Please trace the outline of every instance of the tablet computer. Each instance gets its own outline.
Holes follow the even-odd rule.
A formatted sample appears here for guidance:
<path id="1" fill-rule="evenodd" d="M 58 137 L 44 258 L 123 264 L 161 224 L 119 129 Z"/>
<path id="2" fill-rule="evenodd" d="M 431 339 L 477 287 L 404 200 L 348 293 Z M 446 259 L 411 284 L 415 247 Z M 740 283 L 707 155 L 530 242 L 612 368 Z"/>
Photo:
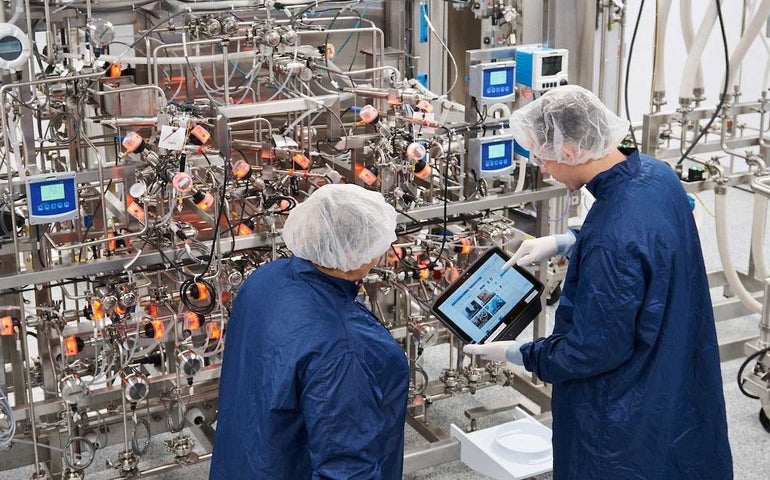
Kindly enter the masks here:
<path id="1" fill-rule="evenodd" d="M 500 249 L 494 246 L 468 268 L 441 294 L 432 307 L 433 312 L 442 323 L 453 333 L 467 343 L 487 343 L 493 341 L 515 339 L 527 325 L 531 323 L 541 311 L 541 295 L 544 285 L 525 269 L 517 265 L 502 272 L 501 268 L 510 257 Z"/>

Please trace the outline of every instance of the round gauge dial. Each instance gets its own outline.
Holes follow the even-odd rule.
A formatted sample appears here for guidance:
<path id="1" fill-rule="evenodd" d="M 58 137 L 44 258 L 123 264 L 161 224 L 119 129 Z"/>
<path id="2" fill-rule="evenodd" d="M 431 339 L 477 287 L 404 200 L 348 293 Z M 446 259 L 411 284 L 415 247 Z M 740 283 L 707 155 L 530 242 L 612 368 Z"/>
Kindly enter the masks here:
<path id="1" fill-rule="evenodd" d="M 96 47 L 106 47 L 115 40 L 115 29 L 112 23 L 109 21 L 96 18 L 88 26 L 90 42 Z"/>

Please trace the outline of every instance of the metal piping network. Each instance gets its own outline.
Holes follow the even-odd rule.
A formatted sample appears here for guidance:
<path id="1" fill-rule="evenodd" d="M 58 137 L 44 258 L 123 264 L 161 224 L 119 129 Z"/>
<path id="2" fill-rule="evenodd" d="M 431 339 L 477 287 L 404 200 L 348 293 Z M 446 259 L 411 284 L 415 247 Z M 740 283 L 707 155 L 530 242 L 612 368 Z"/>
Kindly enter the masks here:
<path id="1" fill-rule="evenodd" d="M 739 380 L 743 388 L 761 400 L 763 408 L 761 418 L 764 427 L 770 431 L 770 421 L 766 412 L 770 412 L 770 383 L 766 380 L 770 365 L 766 350 L 770 344 L 770 285 L 764 249 L 768 197 L 770 193 L 770 179 L 766 165 L 768 143 L 765 138 L 767 93 L 763 88 L 757 102 L 739 102 L 741 95 L 739 72 L 746 53 L 765 23 L 770 6 L 770 2 L 764 0 L 757 8 L 740 41 L 730 56 L 730 69 L 724 81 L 730 87 L 719 112 L 716 107 L 700 106 L 705 100 L 699 64 L 704 48 L 716 22 L 716 2 L 710 2 L 697 33 L 693 39 L 690 21 L 692 2 L 683 1 L 681 7 L 682 22 L 688 54 L 679 92 L 679 108 L 675 111 L 657 110 L 644 116 L 643 143 L 647 153 L 673 163 L 688 193 L 697 193 L 704 190 L 714 190 L 717 243 L 724 276 L 731 293 L 735 294 L 746 310 L 760 316 L 758 338 L 719 345 L 723 360 L 734 358 L 743 350 L 751 354 L 741 369 L 740 376 L 751 361 L 756 360 L 752 372 Z M 742 279 L 730 255 L 727 219 L 727 195 L 729 187 L 751 184 L 754 194 L 753 222 L 750 242 L 753 267 Z M 663 81 L 656 82 L 656 104 L 660 107 L 664 102 Z M 732 161 L 736 157 L 745 159 L 747 169 L 736 169 Z M 715 122 L 709 131 L 702 132 L 707 118 Z M 729 165 L 719 160 L 726 153 L 731 161 Z M 690 146 L 695 136 L 699 136 L 699 145 Z M 752 128 L 758 115 L 759 128 Z M 720 278 L 716 286 L 725 285 Z M 764 298 L 759 297 L 760 290 L 764 290 Z"/>
<path id="2" fill-rule="evenodd" d="M 210 459 L 211 453 L 195 454 L 194 445 L 210 448 L 219 374 L 229 309 L 245 277 L 264 264 L 288 255 L 279 235 L 287 213 L 323 184 L 348 181 L 382 193 L 400 212 L 398 246 L 363 282 L 371 296 L 361 295 L 404 347 L 413 366 L 410 423 L 431 440 L 447 439 L 448 433 L 427 422 L 427 408 L 445 398 L 509 383 L 515 374 L 499 363 L 464 366 L 460 343 L 430 314 L 430 303 L 474 260 L 494 245 L 513 251 L 526 236 L 551 234 L 548 221 L 539 221 L 534 231 L 522 232 L 511 217 L 549 211 L 548 201 L 566 198 L 566 188 L 543 181 L 523 156 L 507 172 L 473 181 L 467 162 L 467 137 L 504 135 L 499 119 L 463 121 L 464 106 L 449 100 L 442 81 L 424 87 L 387 57 L 381 2 L 282 2 L 282 11 L 269 9 L 275 2 L 212 2 L 196 4 L 166 0 L 163 14 L 134 15 L 150 4 L 126 6 L 120 1 L 36 7 L 26 1 L 27 26 L 44 19 L 49 46 L 33 51 L 22 72 L 3 71 L 0 108 L 4 153 L 0 158 L 0 172 L 6 180 L 0 188 L 0 355 L 16 374 L 0 378 L 0 409 L 14 428 L 0 432 L 0 469 L 34 465 L 34 477 L 81 478 L 91 468 L 77 457 L 111 444 L 123 444 L 121 453 L 109 461 L 119 478 L 149 476 Z M 448 367 L 438 378 L 428 378 L 419 354 L 436 343 L 451 343 Z M 174 432 L 167 444 L 170 460 L 162 467 L 144 468 L 147 434 Z M 533 413 L 548 413 L 548 389 L 517 376 L 516 386 L 535 393 L 527 404 Z M 197 425 L 194 438 L 182 431 L 187 421 Z M 517 106 L 510 101 L 490 109 L 505 112 Z M 25 339 L 37 335 L 37 352 Z M 545 314 L 538 319 L 538 331 L 545 331 Z M 401 52 L 401 63 L 415 52 Z"/>

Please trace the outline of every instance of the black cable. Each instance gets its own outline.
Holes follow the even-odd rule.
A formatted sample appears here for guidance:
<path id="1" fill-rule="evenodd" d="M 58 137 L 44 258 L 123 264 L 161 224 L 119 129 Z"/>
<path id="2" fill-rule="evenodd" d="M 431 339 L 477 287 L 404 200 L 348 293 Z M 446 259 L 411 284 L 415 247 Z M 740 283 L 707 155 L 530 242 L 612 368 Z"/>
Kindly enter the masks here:
<path id="1" fill-rule="evenodd" d="M 140 250 L 143 250 L 146 245 L 148 244 L 157 250 L 162 259 L 167 263 L 170 268 L 176 265 L 176 263 L 170 259 L 159 245 L 148 238 L 143 239 L 144 243 Z M 183 269 L 181 273 L 184 273 Z"/>
<path id="2" fill-rule="evenodd" d="M 759 399 L 759 397 L 755 395 L 749 393 L 744 389 L 743 384 L 742 378 L 743 372 L 746 366 L 754 359 L 758 357 L 762 356 L 770 351 L 770 347 L 767 347 L 752 354 L 743 362 L 738 371 L 737 376 L 737 381 L 739 389 L 744 395 L 750 398 L 755 399 Z"/>
<path id="3" fill-rule="evenodd" d="M 46 263 L 43 258 L 41 248 L 40 248 L 42 241 L 42 239 L 40 231 L 40 227 L 39 225 L 35 225 L 35 230 L 38 244 L 36 250 L 37 255 L 41 268 L 46 268 Z"/>
<path id="4" fill-rule="evenodd" d="M 723 44 L 725 64 L 725 75 L 724 84 L 720 100 L 712 116 L 706 125 L 700 132 L 675 165 L 680 166 L 703 136 L 706 134 L 720 112 L 726 100 L 727 95 L 730 67 L 728 47 L 720 0 L 715 0 L 716 4 Z M 686 125 L 682 125 L 682 128 L 686 128 Z"/>
<path id="5" fill-rule="evenodd" d="M 639 149 L 638 144 L 631 121 L 630 108 L 629 109 L 628 87 L 630 68 L 632 56 L 638 29 L 641 17 L 645 2 L 645 0 L 642 0 L 640 5 L 629 48 L 629 53 L 627 61 L 624 84 L 624 95 L 626 116 L 629 122 L 629 128 L 635 149 Z"/>
<path id="6" fill-rule="evenodd" d="M 180 299 L 187 309 L 195 313 L 206 315 L 212 312 L 218 303 L 216 291 L 212 284 L 201 278 L 185 280 L 180 287 Z M 190 297 L 195 291 L 199 296 L 203 294 L 198 284 L 204 285 L 202 287 L 208 290 L 208 299 L 201 305 L 195 304 L 201 299 L 191 299 Z"/>
<path id="7" fill-rule="evenodd" d="M 346 11 L 347 7 L 338 9 L 332 20 L 327 28 L 327 31 L 324 41 L 324 59 L 326 70 L 327 76 L 330 82 L 332 81 L 331 76 L 331 72 L 329 68 L 328 41 L 329 41 L 330 33 L 328 33 L 328 30 L 331 30 L 334 24 L 342 13 Z M 362 18 L 359 12 L 353 9 L 350 10 L 354 13 L 358 15 L 360 24 Z M 340 75 L 336 71 L 335 74 Z M 348 71 L 351 69 L 349 67 Z"/>
<path id="8" fill-rule="evenodd" d="M 228 227 L 228 231 L 231 239 L 231 249 L 228 255 L 228 256 L 233 254 L 234 253 L 236 248 L 235 237 L 233 234 L 233 226 L 229 217 L 229 215 L 225 215 L 225 219 Z"/>
<path id="9" fill-rule="evenodd" d="M 215 223 L 210 254 L 205 268 L 201 276 L 207 272 L 213 259 L 218 241 L 219 227 L 222 214 L 225 208 L 226 187 L 228 182 L 228 174 L 230 169 L 225 166 L 223 169 L 224 171 L 224 175 L 219 202 L 217 215 Z"/>
<path id="10" fill-rule="evenodd" d="M 406 212 L 398 209 L 396 207 L 396 212 L 405 216 L 411 220 L 416 223 L 420 223 L 421 222 L 417 219 L 413 217 Z"/>
<path id="11" fill-rule="evenodd" d="M 146 0 L 137 4 L 133 2 L 127 6 L 111 7 L 92 7 L 92 13 L 107 13 L 120 12 L 133 11 L 141 7 L 156 3 L 155 0 Z M 81 14 L 85 14 L 87 6 L 83 4 L 76 5 L 68 4 L 61 7 L 74 9 Z M 43 2 L 30 2 L 30 4 L 39 7 L 43 6 Z"/>
<path id="12" fill-rule="evenodd" d="M 306 7 L 297 13 L 291 15 L 291 22 L 294 23 L 298 19 L 302 17 L 315 6 L 316 7 L 329 3 L 349 3 L 349 0 L 315 0 L 311 1 L 305 2 Z M 274 5 L 274 9 L 279 10 L 283 9 L 285 7 L 297 7 L 303 4 L 298 4 L 284 5 L 277 1 Z"/>
<path id="13" fill-rule="evenodd" d="M 356 42 L 354 48 L 354 52 L 350 63 L 347 70 L 352 71 L 354 63 L 356 59 L 358 52 L 359 43 L 361 35 L 362 34 L 358 33 L 356 35 Z M 360 13 L 356 11 L 359 17 L 359 19 L 358 26 L 359 24 L 360 26 L 363 21 L 363 17 Z"/>
<path id="14" fill-rule="evenodd" d="M 448 207 L 449 165 L 451 157 L 451 143 L 452 131 L 446 127 L 443 127 L 447 133 L 448 141 L 447 154 L 443 173 L 444 179 L 444 193 L 443 216 L 443 223 L 442 240 L 440 249 L 436 259 L 430 261 L 428 268 L 434 268 L 436 264 L 443 254 L 446 244 L 448 220 L 447 207 Z"/>

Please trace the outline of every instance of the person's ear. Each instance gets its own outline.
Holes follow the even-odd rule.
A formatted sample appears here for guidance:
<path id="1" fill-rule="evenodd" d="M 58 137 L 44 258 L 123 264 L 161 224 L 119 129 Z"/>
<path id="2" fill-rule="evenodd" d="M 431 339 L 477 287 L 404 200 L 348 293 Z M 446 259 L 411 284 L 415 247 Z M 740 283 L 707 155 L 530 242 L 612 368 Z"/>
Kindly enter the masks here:
<path id="1" fill-rule="evenodd" d="M 569 165 L 577 165 L 577 153 L 575 147 L 571 145 L 567 144 L 563 144 L 561 147 L 561 151 L 563 162 Z"/>

